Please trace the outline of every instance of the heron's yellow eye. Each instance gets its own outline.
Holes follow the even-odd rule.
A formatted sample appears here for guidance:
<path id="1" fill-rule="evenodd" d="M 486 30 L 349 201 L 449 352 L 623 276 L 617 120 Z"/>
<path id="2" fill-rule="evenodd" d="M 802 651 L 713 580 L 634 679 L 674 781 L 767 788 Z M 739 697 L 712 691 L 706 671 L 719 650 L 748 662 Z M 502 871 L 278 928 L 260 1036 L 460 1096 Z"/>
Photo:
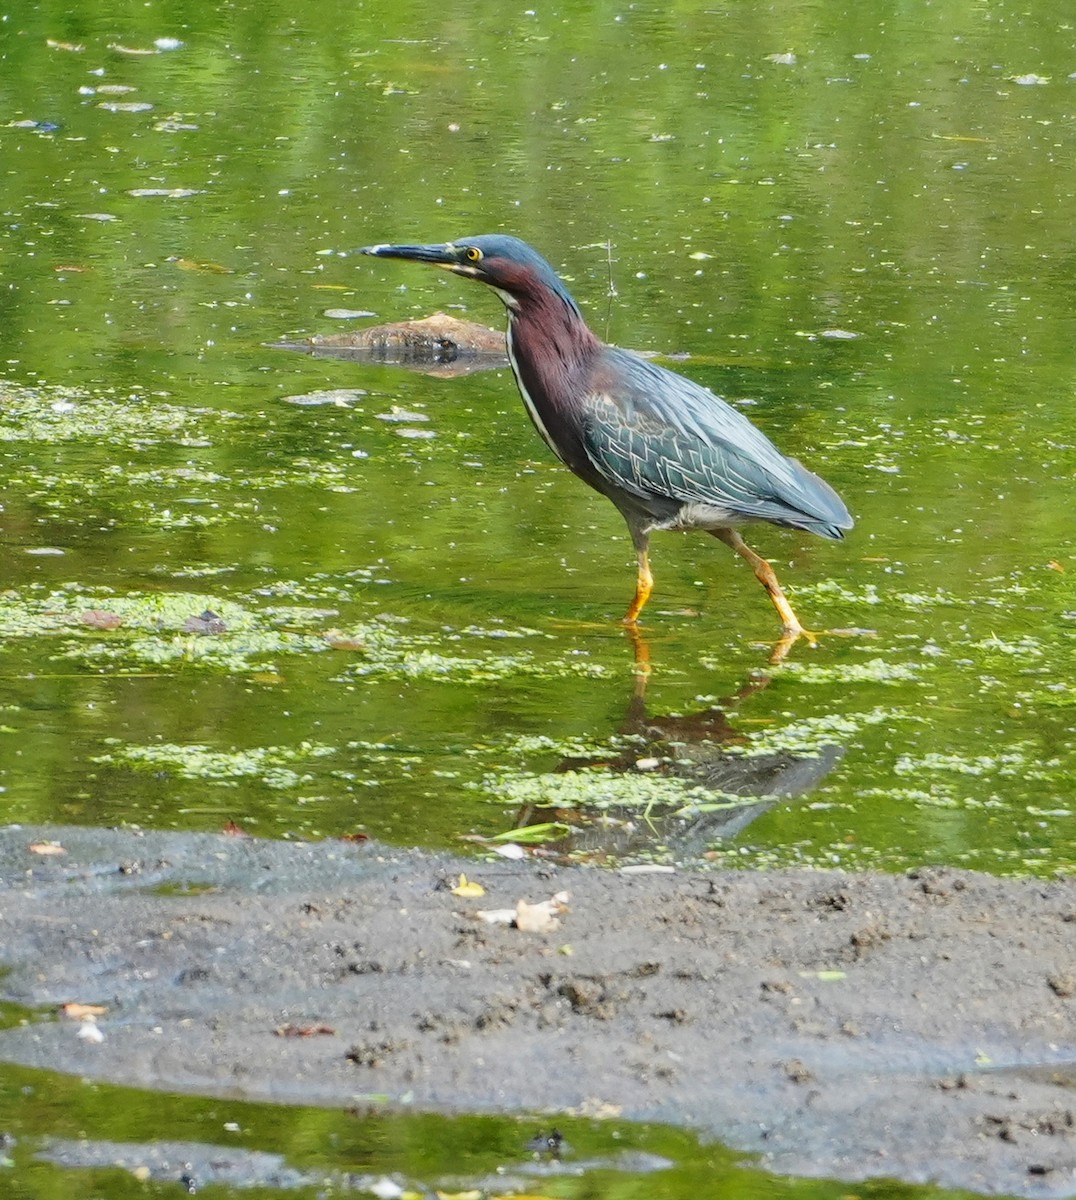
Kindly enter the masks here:
<path id="1" fill-rule="evenodd" d="M 473 263 L 479 262 L 483 256 L 482 251 L 478 248 L 473 246 L 467 248 L 465 252 L 465 256 L 467 260 Z"/>

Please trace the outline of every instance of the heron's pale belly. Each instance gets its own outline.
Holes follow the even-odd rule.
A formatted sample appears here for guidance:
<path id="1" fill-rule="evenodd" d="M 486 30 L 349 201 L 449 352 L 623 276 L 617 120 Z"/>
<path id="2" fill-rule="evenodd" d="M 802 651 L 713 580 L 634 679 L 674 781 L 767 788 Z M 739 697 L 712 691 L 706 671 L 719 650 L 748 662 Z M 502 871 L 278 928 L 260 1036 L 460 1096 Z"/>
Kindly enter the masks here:
<path id="1" fill-rule="evenodd" d="M 717 506 L 695 503 L 690 503 L 682 506 L 674 516 L 664 521 L 655 522 L 647 528 L 647 532 L 662 530 L 672 531 L 734 529 L 750 522 L 750 518 L 728 509 Z"/>

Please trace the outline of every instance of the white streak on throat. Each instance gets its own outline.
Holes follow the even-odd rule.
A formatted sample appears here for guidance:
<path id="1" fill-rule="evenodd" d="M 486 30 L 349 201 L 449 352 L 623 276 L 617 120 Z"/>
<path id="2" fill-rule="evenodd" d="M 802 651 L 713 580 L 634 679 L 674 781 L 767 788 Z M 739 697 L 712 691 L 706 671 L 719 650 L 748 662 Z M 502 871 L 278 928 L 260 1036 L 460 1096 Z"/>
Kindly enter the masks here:
<path id="1" fill-rule="evenodd" d="M 545 443 L 563 463 L 563 458 L 555 443 L 551 437 L 539 413 L 537 406 L 527 390 L 515 355 L 513 341 L 513 325 L 512 310 L 510 307 L 506 341 L 509 360 L 520 393 L 531 420 Z"/>

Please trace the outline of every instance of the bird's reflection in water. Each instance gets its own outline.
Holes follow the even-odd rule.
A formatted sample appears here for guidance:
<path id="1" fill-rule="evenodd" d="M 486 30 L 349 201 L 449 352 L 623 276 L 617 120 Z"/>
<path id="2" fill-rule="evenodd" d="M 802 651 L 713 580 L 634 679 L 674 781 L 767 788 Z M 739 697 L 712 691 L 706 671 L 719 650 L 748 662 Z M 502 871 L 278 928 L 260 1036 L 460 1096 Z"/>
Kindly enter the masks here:
<path id="1" fill-rule="evenodd" d="M 545 850 L 584 858 L 620 857 L 666 847 L 678 858 L 700 856 L 716 843 L 731 841 L 755 819 L 782 801 L 808 793 L 818 786 L 843 757 L 845 747 L 830 743 L 807 751 L 752 749 L 752 738 L 731 722 L 728 714 L 739 711 L 771 682 L 772 674 L 758 673 L 714 706 L 683 714 L 653 715 L 648 711 L 647 693 L 653 669 L 650 648 L 638 627 L 626 630 L 634 652 L 633 687 L 625 716 L 609 743 L 608 753 L 562 758 L 553 772 L 608 772 L 612 775 L 663 777 L 712 794 L 714 803 L 676 803 L 570 809 L 532 804 L 522 806 L 515 816 L 519 828 L 556 821 L 572 831 Z"/>

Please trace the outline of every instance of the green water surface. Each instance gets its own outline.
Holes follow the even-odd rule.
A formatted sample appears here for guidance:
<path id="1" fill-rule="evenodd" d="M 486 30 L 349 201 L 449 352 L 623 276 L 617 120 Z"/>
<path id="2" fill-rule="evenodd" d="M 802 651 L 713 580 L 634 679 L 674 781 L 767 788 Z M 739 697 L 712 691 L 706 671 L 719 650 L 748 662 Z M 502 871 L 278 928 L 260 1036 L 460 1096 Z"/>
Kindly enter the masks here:
<path id="1" fill-rule="evenodd" d="M 662 535 L 654 541 L 657 593 L 646 614 L 650 713 L 690 715 L 769 679 L 727 710 L 741 747 L 809 753 L 825 742 L 844 756 L 808 798 L 782 804 L 712 851 L 720 860 L 902 866 L 927 860 L 1046 875 L 1072 864 L 1076 614 L 1073 286 L 1070 31 L 1059 6 L 818 7 L 788 0 L 770 9 L 567 3 L 553 9 L 328 4 L 135 5 L 107 18 L 89 4 L 17 6 L 0 21 L 0 320 L 3 593 L 0 597 L 0 793 L 5 819 L 218 827 L 231 819 L 260 834 L 311 837 L 358 831 L 428 845 L 503 831 L 579 743 L 600 752 L 619 731 L 633 692 L 632 647 L 616 624 L 633 587 L 633 554 L 619 515 L 553 461 L 530 429 L 507 370 L 447 379 L 272 350 L 266 342 L 345 328 L 340 309 L 397 321 L 443 308 L 489 324 L 504 319 L 494 295 L 437 271 L 340 255 L 359 244 L 512 230 L 548 253 L 603 336 L 634 348 L 690 356 L 678 368 L 728 397 L 840 490 L 858 523 L 842 545 L 763 527 L 752 538 L 774 562 L 806 625 L 873 631 L 797 647 L 784 667 L 766 673 L 775 616 L 745 566 L 709 538 Z"/>
<path id="2" fill-rule="evenodd" d="M 0 630 L 0 812 L 5 820 L 222 828 L 229 820 L 269 837 L 360 833 L 431 846 L 506 831 L 531 812 L 632 799 L 606 766 L 565 777 L 556 767 L 615 756 L 638 687 L 631 643 L 616 624 L 633 587 L 634 557 L 619 515 L 554 463 L 529 426 L 507 370 L 448 379 L 273 350 L 266 343 L 363 324 L 340 310 L 389 321 L 446 311 L 499 326 L 497 298 L 440 272 L 343 255 L 358 245 L 510 231 L 537 245 L 564 274 L 598 334 L 627 347 L 686 357 L 676 368 L 729 398 L 842 492 L 858 524 L 843 544 L 761 527 L 752 540 L 774 563 L 806 625 L 873 631 L 801 645 L 771 670 L 774 614 L 744 565 L 708 537 L 656 537 L 657 592 L 646 614 L 649 714 L 675 722 L 720 709 L 738 753 L 835 754 L 812 791 L 691 848 L 720 863 L 807 863 L 897 869 L 928 861 L 1047 876 L 1072 867 L 1076 747 L 1076 473 L 1071 18 L 1063 4 L 662 4 L 344 3 L 16 3 L 0 9 Z M 5 1122 L 15 1095 L 51 1096 L 57 1114 L 24 1118 L 36 1134 L 78 1129 L 92 1090 L 3 1073 Z M 406 1125 L 373 1129 L 316 1113 L 313 1138 L 412 1138 Z M 71 1195 L 59 1168 L 21 1166 L 10 1178 L 25 1196 Z M 669 794 L 639 793 L 647 807 L 701 806 L 669 780 Z M 152 1103 L 155 1117 L 193 1137 L 188 1109 Z M 98 1112 L 94 1136 L 149 1139 L 177 1132 L 109 1129 Z M 764 1194 L 837 1196 L 820 1184 Z M 110 1195 L 149 1194 L 149 1185 L 112 1182 Z M 721 1195 L 761 1195 L 757 1183 L 726 1185 Z M 662 1196 L 702 1194 L 694 1177 Z M 658 838 L 645 853 L 679 857 Z"/>
<path id="3" fill-rule="evenodd" d="M 744 1200 L 968 1200 L 970 1193 L 914 1186 L 883 1179 L 854 1184 L 771 1176 L 752 1167 L 751 1158 L 660 1126 L 567 1117 L 553 1125 L 540 1118 L 460 1117 L 382 1112 L 360 1105 L 350 1111 L 263 1105 L 171 1095 L 147 1097 L 133 1090 L 7 1067 L 0 1076 L 0 1121 L 7 1136 L 0 1150 L 0 1189 L 14 1200 L 69 1200 L 73 1196 L 131 1200 L 187 1194 L 183 1179 L 193 1182 L 195 1193 L 230 1200 L 314 1200 L 318 1197 L 372 1195 L 371 1187 L 393 1183 L 409 1197 L 526 1196 L 528 1200 L 589 1200 L 593 1198 L 692 1200 L 705 1196 Z M 564 1138 L 560 1159 L 533 1150 L 531 1142 L 555 1132 Z M 162 1163 L 154 1155 L 155 1144 L 190 1146 L 191 1159 L 174 1153 Z M 229 1167 L 243 1182 L 227 1183 Z M 261 1154 L 277 1161 L 245 1159 Z"/>

